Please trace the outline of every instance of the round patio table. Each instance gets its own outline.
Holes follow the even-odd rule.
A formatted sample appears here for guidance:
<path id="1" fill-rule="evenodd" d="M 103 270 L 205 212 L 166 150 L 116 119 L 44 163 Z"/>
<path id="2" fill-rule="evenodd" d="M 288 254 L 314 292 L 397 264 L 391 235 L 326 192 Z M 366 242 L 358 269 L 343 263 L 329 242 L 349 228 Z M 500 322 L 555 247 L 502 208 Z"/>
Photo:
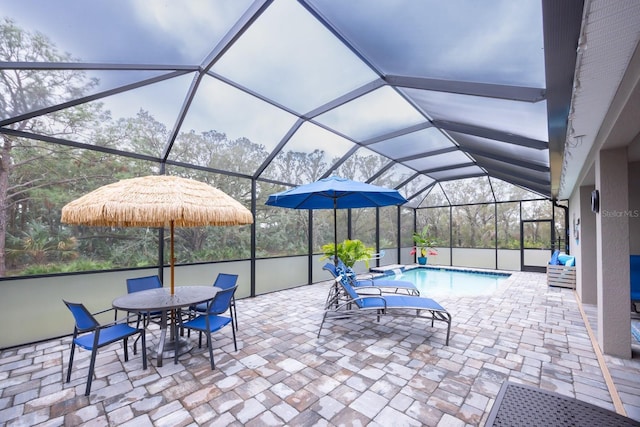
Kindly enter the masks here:
<path id="1" fill-rule="evenodd" d="M 172 312 L 180 308 L 186 307 L 208 301 L 214 298 L 220 289 L 212 286 L 177 286 L 172 296 L 169 288 L 160 288 L 141 291 L 128 294 L 115 298 L 112 303 L 113 307 L 119 310 L 141 313 L 146 312 L 161 312 L 160 335 L 156 354 L 157 360 L 157 366 L 161 367 L 163 363 L 163 353 L 172 351 L 181 353 L 185 351 L 185 343 L 175 342 L 176 315 Z M 170 323 L 171 331 L 169 342 L 165 346 L 167 327 Z M 171 312 L 171 317 L 167 314 Z"/>

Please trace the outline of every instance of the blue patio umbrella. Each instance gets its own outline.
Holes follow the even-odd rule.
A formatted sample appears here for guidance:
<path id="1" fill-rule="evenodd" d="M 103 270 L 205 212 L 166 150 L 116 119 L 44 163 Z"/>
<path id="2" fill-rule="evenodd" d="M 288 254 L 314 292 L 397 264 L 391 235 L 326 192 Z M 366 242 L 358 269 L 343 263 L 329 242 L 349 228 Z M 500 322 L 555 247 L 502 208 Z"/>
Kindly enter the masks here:
<path id="1" fill-rule="evenodd" d="M 281 192 L 270 195 L 265 205 L 299 209 L 334 209 L 334 248 L 337 248 L 337 209 L 373 207 L 380 207 L 405 204 L 407 200 L 396 190 L 373 185 L 336 176 L 333 176 L 303 185 Z M 337 252 L 333 258 L 337 266 Z"/>

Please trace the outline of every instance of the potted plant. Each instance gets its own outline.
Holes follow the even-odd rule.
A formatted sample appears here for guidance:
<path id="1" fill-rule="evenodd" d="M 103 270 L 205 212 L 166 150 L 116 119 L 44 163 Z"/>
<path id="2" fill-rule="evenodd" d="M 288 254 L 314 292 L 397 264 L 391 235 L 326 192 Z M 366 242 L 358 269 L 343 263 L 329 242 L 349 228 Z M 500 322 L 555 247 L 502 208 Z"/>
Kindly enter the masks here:
<path id="1" fill-rule="evenodd" d="M 417 260 L 419 264 L 424 265 L 427 263 L 427 255 L 437 255 L 437 250 L 434 249 L 433 246 L 437 245 L 437 240 L 430 237 L 429 234 L 429 225 L 425 225 L 420 232 L 414 232 L 413 237 L 415 245 L 410 254 L 412 255 L 417 254 Z"/>
<path id="2" fill-rule="evenodd" d="M 369 267 L 369 261 L 374 253 L 374 248 L 366 246 L 361 240 L 351 240 L 347 239 L 342 242 L 338 243 L 337 252 L 338 257 L 349 267 L 352 268 L 357 261 L 364 261 L 368 269 Z M 335 254 L 335 243 L 330 243 L 322 246 L 322 250 L 325 255 L 320 260 L 333 259 Z"/>

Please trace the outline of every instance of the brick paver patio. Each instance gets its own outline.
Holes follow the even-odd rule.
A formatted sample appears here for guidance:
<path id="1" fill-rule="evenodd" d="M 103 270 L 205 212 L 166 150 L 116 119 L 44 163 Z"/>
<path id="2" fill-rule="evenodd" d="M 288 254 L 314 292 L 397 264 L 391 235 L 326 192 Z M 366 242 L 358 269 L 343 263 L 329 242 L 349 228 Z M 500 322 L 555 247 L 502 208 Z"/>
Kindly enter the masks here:
<path id="1" fill-rule="evenodd" d="M 319 340 L 316 336 L 329 283 L 322 283 L 237 301 L 239 322 L 238 351 L 234 352 L 230 327 L 215 335 L 216 370 L 211 371 L 206 349 L 196 347 L 175 366 L 170 359 L 159 369 L 153 360 L 144 371 L 139 354 L 125 363 L 120 343 L 103 349 L 99 354 L 96 375 L 89 398 L 84 395 L 89 352 L 78 351 L 70 385 L 63 382 L 71 343 L 69 337 L 1 351 L 0 356 L 0 424 L 8 426 L 108 425 L 117 426 L 283 426 L 338 426 L 342 425 L 399 426 L 483 426 L 502 382 L 507 380 L 536 386 L 614 410 L 613 401 L 572 290 L 547 287 L 545 274 L 517 272 L 504 282 L 493 295 L 484 297 L 436 298 L 453 316 L 450 346 L 444 346 L 446 325 L 402 318 L 373 323 L 371 318 L 329 320 Z M 631 361 L 605 356 L 607 366 L 628 416 L 640 421 L 640 355 L 637 348 Z M 147 337 L 152 340 L 157 331 L 152 328 Z M 586 306 L 587 313 L 592 317 L 596 310 Z"/>

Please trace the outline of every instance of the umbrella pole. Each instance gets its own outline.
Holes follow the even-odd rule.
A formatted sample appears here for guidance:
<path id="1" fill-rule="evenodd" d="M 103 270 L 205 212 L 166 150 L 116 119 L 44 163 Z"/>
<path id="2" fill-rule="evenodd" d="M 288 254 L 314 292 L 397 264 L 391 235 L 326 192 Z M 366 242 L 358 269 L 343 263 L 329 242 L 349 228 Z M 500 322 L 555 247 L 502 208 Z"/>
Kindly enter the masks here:
<path id="1" fill-rule="evenodd" d="M 337 245 L 337 198 L 334 198 L 334 264 L 337 268 L 338 264 Z"/>
<path id="2" fill-rule="evenodd" d="M 170 222 L 170 269 L 171 291 L 171 295 L 174 295 L 174 222 L 172 219 Z"/>

